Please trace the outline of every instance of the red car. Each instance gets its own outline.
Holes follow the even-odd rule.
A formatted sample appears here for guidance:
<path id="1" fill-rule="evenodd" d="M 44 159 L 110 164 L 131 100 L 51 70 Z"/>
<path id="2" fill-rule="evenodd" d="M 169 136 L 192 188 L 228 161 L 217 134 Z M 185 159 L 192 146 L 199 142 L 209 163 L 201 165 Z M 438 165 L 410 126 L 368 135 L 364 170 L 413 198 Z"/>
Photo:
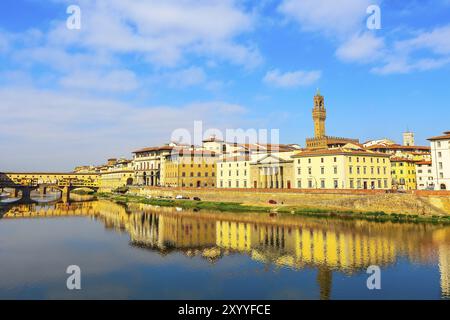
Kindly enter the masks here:
<path id="1" fill-rule="evenodd" d="M 274 200 L 269 200 L 269 204 L 276 204 L 278 203 Z"/>

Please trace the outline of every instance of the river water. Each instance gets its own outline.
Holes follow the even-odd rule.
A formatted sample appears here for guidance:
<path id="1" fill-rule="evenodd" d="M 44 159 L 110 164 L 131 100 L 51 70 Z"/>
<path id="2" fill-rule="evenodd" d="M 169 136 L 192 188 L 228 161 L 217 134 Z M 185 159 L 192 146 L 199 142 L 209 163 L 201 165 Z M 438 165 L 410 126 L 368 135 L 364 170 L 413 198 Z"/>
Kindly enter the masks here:
<path id="1" fill-rule="evenodd" d="M 288 215 L 275 217 L 259 213 L 224 213 L 208 211 L 193 211 L 136 204 L 123 205 L 107 201 L 94 201 L 50 204 L 44 203 L 15 205 L 2 203 L 0 210 L 0 299 L 273 299 L 446 299 L 450 297 L 450 227 L 427 224 L 404 224 L 301 217 Z M 81 274 L 81 290 L 68 290 L 66 283 L 69 276 L 66 272 L 68 265 L 80 266 Z M 368 290 L 368 266 L 379 266 L 381 289 Z"/>

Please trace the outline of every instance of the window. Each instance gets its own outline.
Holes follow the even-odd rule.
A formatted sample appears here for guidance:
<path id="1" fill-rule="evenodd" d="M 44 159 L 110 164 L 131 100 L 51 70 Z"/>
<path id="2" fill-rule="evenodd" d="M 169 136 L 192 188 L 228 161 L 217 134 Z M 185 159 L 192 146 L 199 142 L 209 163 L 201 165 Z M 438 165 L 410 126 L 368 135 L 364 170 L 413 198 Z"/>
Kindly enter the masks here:
<path id="1" fill-rule="evenodd" d="M 313 188 L 313 185 L 312 180 L 308 180 L 308 188 L 311 188 L 309 189 Z"/>
<path id="2" fill-rule="evenodd" d="M 334 188 L 337 189 L 338 187 L 338 180 L 336 180 L 338 179 L 334 180 Z"/>
<path id="3" fill-rule="evenodd" d="M 321 163 L 324 163 L 324 158 L 321 158 Z"/>
<path id="4" fill-rule="evenodd" d="M 247 182 L 248 181 L 244 180 L 244 188 L 247 188 Z"/>
<path id="5" fill-rule="evenodd" d="M 312 173 L 312 168 L 310 167 L 308 167 L 308 174 L 311 175 Z"/>
<path id="6" fill-rule="evenodd" d="M 298 168 L 298 175 L 301 175 L 301 168 Z"/>
<path id="7" fill-rule="evenodd" d="M 325 189 L 325 180 L 321 180 L 321 188 L 324 189 Z"/>
<path id="8" fill-rule="evenodd" d="M 337 174 L 338 173 L 338 169 L 337 166 L 334 166 L 334 174 Z"/>
<path id="9" fill-rule="evenodd" d="M 354 180 L 352 179 L 350 179 L 350 188 L 353 189 L 354 189 Z"/>
<path id="10" fill-rule="evenodd" d="M 441 158 L 442 156 L 442 152 L 438 152 L 438 157 Z"/>
<path id="11" fill-rule="evenodd" d="M 353 172 L 353 167 L 351 166 L 349 166 L 349 173 L 352 174 Z"/>
<path id="12" fill-rule="evenodd" d="M 297 186 L 298 188 L 302 188 L 301 180 L 298 180 L 297 182 Z"/>
<path id="13" fill-rule="evenodd" d="M 321 174 L 325 174 L 325 168 L 323 167 L 321 167 Z"/>

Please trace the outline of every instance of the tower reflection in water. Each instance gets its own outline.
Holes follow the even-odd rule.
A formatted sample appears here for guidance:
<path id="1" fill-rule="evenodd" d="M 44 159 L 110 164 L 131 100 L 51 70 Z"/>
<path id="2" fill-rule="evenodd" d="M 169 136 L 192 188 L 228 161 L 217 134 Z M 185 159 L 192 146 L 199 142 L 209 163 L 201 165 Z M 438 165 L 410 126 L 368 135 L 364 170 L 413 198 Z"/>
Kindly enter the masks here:
<path id="1" fill-rule="evenodd" d="M 284 216 L 273 218 L 267 214 L 224 213 L 203 211 L 199 212 L 137 204 L 122 205 L 107 201 L 93 201 L 68 204 L 59 203 L 41 206 L 36 204 L 12 206 L 3 210 L 3 219 L 38 218 L 49 218 L 63 216 L 89 216 L 102 221 L 107 229 L 129 233 L 131 246 L 157 251 L 164 255 L 174 252 L 181 252 L 188 256 L 200 256 L 213 263 L 225 255 L 236 253 L 243 253 L 261 263 L 296 269 L 312 268 L 317 270 L 317 281 L 320 287 L 321 299 L 329 299 L 332 287 L 333 271 L 339 271 L 350 275 L 365 271 L 369 265 L 387 266 L 395 263 L 398 258 L 403 257 L 418 263 L 428 263 L 433 262 L 435 251 L 438 255 L 442 297 L 450 297 L 450 228 L 436 225 L 417 224 L 379 223 L 363 221 L 345 221 L 334 219 L 321 219 Z"/>

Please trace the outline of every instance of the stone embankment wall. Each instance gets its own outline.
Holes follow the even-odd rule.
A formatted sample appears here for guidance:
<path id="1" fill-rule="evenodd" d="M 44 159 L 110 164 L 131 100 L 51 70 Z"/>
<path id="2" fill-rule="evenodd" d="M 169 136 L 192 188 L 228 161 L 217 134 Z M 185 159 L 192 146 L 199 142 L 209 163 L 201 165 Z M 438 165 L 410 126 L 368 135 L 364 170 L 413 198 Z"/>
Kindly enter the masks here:
<path id="1" fill-rule="evenodd" d="M 226 189 L 166 188 L 132 187 L 130 192 L 136 194 L 155 197 L 159 196 L 172 197 L 179 195 L 190 197 L 198 197 L 205 201 L 230 202 L 237 202 L 249 205 L 268 205 L 269 200 L 276 200 L 278 205 L 291 206 L 302 208 L 313 208 L 335 210 L 346 210 L 368 212 L 382 211 L 386 213 L 425 215 L 450 215 L 450 191 L 418 191 L 405 194 L 395 193 L 388 193 L 378 190 L 279 190 L 257 189 Z"/>

